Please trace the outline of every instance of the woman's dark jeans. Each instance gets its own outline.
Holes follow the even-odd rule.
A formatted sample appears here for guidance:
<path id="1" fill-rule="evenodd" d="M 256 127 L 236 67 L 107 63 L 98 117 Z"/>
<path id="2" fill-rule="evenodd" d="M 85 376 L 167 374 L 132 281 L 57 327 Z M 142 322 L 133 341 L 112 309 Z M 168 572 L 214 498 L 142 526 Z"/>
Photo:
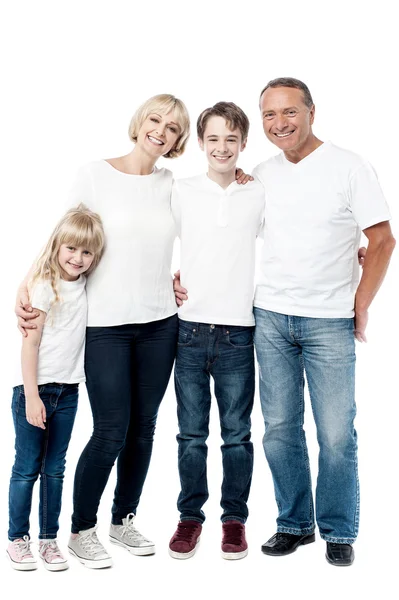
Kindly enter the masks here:
<path id="1" fill-rule="evenodd" d="M 176 314 L 168 318 L 144 324 L 131 324 L 109 327 L 87 327 L 85 364 L 86 374 L 86 384 L 93 414 L 94 426 L 93 433 L 79 460 L 76 470 L 74 488 L 74 512 L 72 518 L 72 533 L 95 527 L 98 507 L 112 468 L 117 458 L 117 479 L 112 510 L 112 524 L 120 524 L 127 514 L 136 512 L 151 458 L 153 439 L 158 409 L 167 387 L 176 353 L 178 323 Z"/>

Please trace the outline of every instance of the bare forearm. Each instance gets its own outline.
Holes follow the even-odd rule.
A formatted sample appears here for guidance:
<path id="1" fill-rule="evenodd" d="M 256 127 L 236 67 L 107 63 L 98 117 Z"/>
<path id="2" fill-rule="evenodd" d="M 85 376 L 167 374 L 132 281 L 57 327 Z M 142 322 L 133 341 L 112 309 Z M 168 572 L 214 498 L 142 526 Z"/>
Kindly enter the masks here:
<path id="1" fill-rule="evenodd" d="M 23 342 L 21 354 L 22 372 L 24 386 L 25 396 L 28 399 L 38 394 L 37 376 L 38 358 L 38 353 L 39 347 L 31 343 L 30 344 L 27 339 Z"/>
<path id="2" fill-rule="evenodd" d="M 362 312 L 367 311 L 370 305 L 377 293 L 385 277 L 391 256 L 395 246 L 395 239 L 392 237 L 379 243 L 370 243 L 368 248 L 364 263 L 362 277 L 356 293 L 355 302 L 355 308 L 356 312 Z"/>

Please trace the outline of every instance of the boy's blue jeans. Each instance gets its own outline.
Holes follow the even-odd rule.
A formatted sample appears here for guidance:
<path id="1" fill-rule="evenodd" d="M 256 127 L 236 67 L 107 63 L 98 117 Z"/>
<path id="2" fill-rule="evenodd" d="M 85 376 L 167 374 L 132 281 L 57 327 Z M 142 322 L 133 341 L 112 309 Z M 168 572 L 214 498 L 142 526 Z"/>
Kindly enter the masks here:
<path id="1" fill-rule="evenodd" d="M 214 389 L 219 411 L 222 441 L 223 479 L 221 505 L 223 509 L 222 520 L 235 519 L 244 523 L 248 515 L 247 503 L 253 470 L 253 448 L 250 438 L 250 417 L 253 405 L 255 375 L 254 370 L 253 327 L 226 326 L 189 322 L 180 320 L 177 356 L 175 366 L 175 383 L 179 426 L 178 443 L 178 461 L 181 489 L 178 501 L 178 509 L 181 514 L 181 520 L 195 520 L 201 523 L 206 519 L 202 508 L 208 497 L 207 476 L 207 447 L 206 442 L 209 432 L 209 420 L 211 404 L 210 377 L 214 378 Z"/>
<path id="2" fill-rule="evenodd" d="M 354 422 L 356 412 L 355 399 L 355 343 L 353 318 L 313 318 L 290 316 L 256 308 L 254 312 L 256 321 L 255 342 L 260 378 L 260 396 L 265 425 L 264 450 L 272 473 L 279 514 L 277 519 L 278 531 L 299 535 L 314 532 L 315 522 L 309 462 L 304 429 L 304 375 L 306 375 L 319 445 L 319 467 L 316 490 L 316 519 L 322 539 L 337 543 L 354 543 L 358 532 L 359 508 L 359 491 L 357 467 L 357 439 Z"/>
<path id="3" fill-rule="evenodd" d="M 65 463 L 65 458 L 71 435 L 77 409 L 78 395 L 78 384 L 65 384 L 49 383 L 39 387 L 39 395 L 46 408 L 46 430 L 30 425 L 26 419 L 24 387 L 20 385 L 14 388 L 12 403 L 12 411 L 15 429 L 15 460 L 12 470 L 9 492 L 9 529 L 8 536 L 11 541 L 29 535 L 29 521 L 34 483 L 40 474 L 39 535 L 39 539 L 55 539 L 58 531 Z"/>

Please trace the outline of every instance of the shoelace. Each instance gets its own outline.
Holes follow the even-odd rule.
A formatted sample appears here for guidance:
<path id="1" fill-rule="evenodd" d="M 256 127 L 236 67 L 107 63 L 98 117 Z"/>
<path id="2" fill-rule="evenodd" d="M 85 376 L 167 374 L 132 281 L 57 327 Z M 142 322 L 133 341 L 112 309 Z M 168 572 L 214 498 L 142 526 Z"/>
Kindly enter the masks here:
<path id="1" fill-rule="evenodd" d="M 14 546 L 17 553 L 17 554 L 21 560 L 25 558 L 33 558 L 33 555 L 30 549 L 30 546 L 31 542 L 28 536 L 26 534 L 21 541 L 14 541 Z"/>
<path id="2" fill-rule="evenodd" d="M 178 524 L 176 533 L 174 537 L 175 541 L 191 541 L 196 530 L 197 530 L 197 524 L 187 523 L 181 520 Z"/>
<path id="3" fill-rule="evenodd" d="M 100 542 L 97 537 L 96 531 L 92 531 L 88 534 L 80 534 L 79 542 L 84 550 L 90 554 L 94 555 L 99 554 L 105 552 L 104 548 Z"/>
<path id="4" fill-rule="evenodd" d="M 230 523 L 224 525 L 223 532 L 224 533 L 223 538 L 223 543 L 228 544 L 236 545 L 240 545 L 242 541 L 242 525 L 238 523 Z"/>
<path id="5" fill-rule="evenodd" d="M 40 552 L 46 561 L 51 563 L 54 559 L 62 559 L 64 558 L 61 552 L 58 547 L 56 540 L 48 540 L 40 542 Z"/>
<path id="6" fill-rule="evenodd" d="M 143 536 L 134 526 L 134 520 L 135 516 L 133 513 L 129 513 L 126 518 L 126 524 L 122 525 L 122 531 L 121 529 L 122 536 L 126 535 L 130 539 L 135 541 L 144 542 L 151 542 Z"/>

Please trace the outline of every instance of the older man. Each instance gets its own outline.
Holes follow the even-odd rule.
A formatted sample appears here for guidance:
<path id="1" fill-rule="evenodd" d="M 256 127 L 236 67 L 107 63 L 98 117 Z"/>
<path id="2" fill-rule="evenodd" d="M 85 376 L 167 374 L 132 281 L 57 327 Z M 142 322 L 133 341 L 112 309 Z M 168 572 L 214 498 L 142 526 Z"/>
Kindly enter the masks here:
<path id="1" fill-rule="evenodd" d="M 354 556 L 352 545 L 358 533 L 359 497 L 355 419 L 355 337 L 364 342 L 369 306 L 382 282 L 395 244 L 389 224 L 390 215 L 373 168 L 360 156 L 317 138 L 312 131 L 315 108 L 308 86 L 294 78 L 279 78 L 268 83 L 260 95 L 260 107 L 265 136 L 283 152 L 256 167 L 253 175 L 264 184 L 266 191 L 265 229 L 259 279 L 254 300 L 256 325 L 255 342 L 260 374 L 260 395 L 265 424 L 264 449 L 272 473 L 278 510 L 277 531 L 262 547 L 263 553 L 276 556 L 290 554 L 299 546 L 313 542 L 316 521 L 321 535 L 327 543 L 326 557 L 329 563 L 340 566 L 353 564 Z M 314 514 L 309 462 L 304 430 L 304 378 L 306 374 L 320 449 L 316 497 L 316 510 Z M 359 286 L 357 256 L 361 231 L 370 240 Z"/>

